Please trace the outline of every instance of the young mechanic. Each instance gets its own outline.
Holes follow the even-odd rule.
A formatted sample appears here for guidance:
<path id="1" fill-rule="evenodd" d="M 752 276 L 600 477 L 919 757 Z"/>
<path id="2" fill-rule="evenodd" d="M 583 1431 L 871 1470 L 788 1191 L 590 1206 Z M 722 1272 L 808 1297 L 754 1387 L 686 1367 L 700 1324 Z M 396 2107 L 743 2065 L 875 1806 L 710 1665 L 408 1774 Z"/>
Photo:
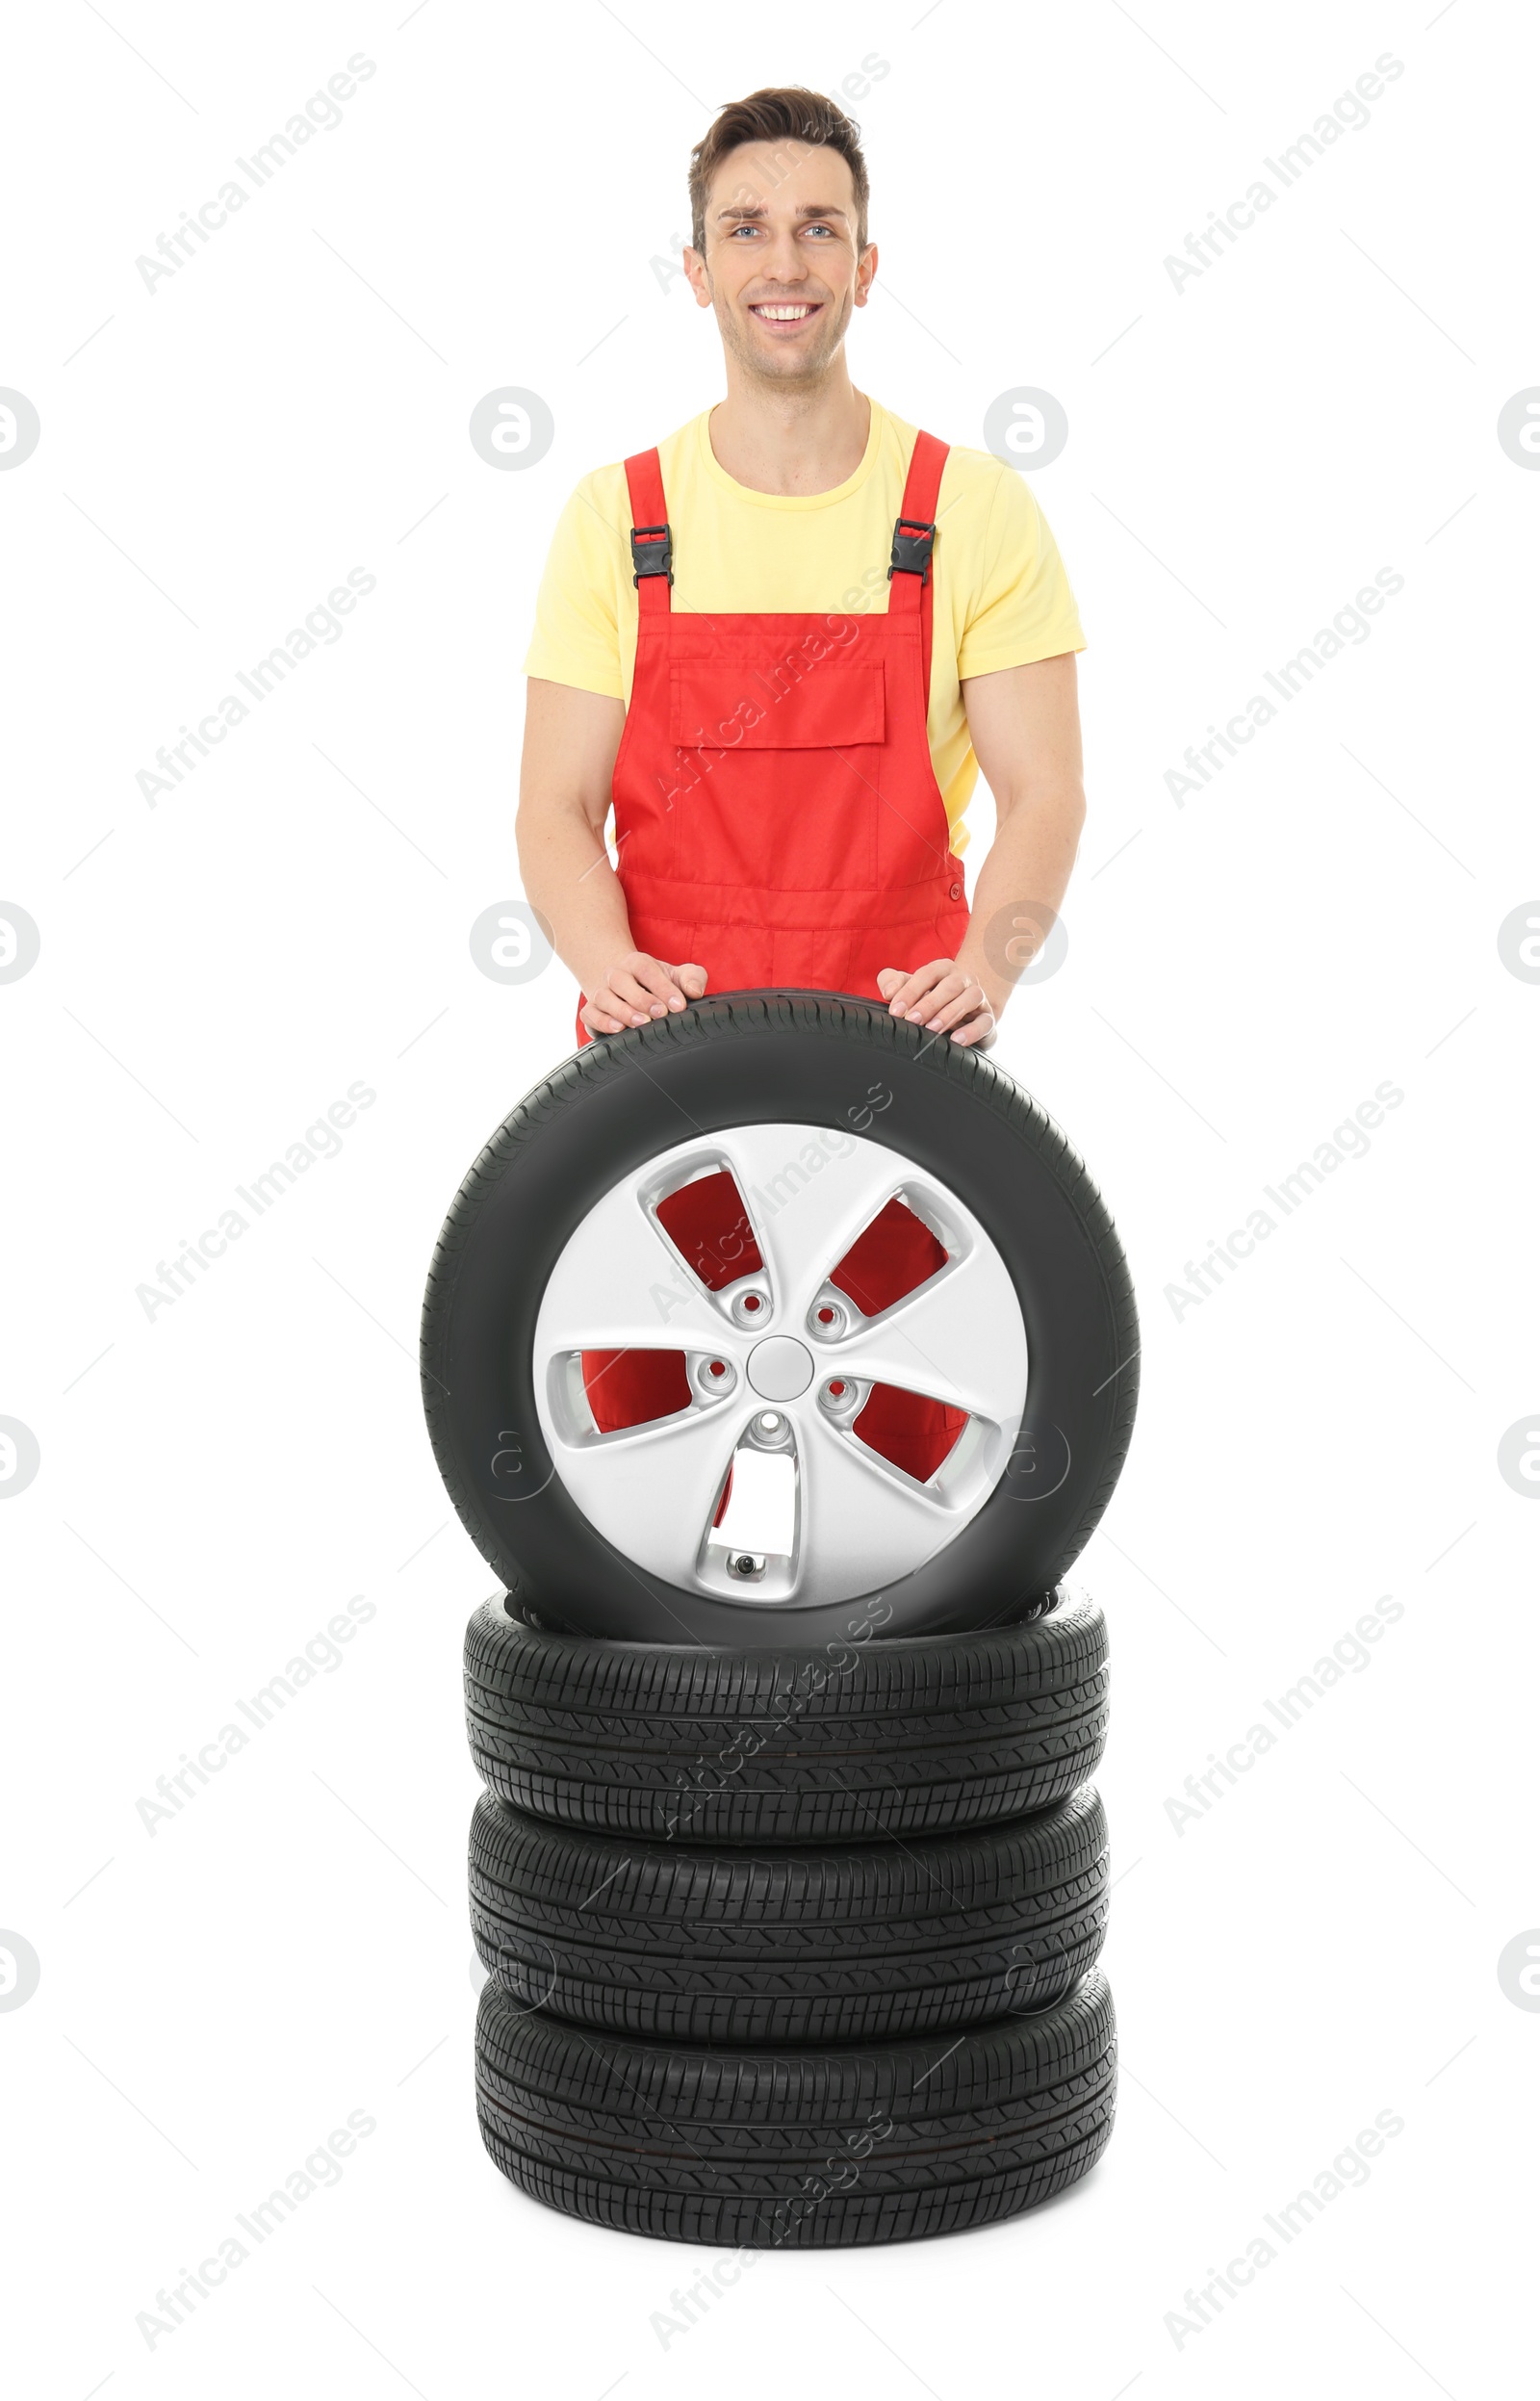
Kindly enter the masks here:
<path id="1" fill-rule="evenodd" d="M 1074 653 L 1085 646 L 1074 599 L 1051 534 L 1021 475 L 987 452 L 946 447 L 851 385 L 843 344 L 853 310 L 867 304 L 880 255 L 868 237 L 868 176 L 854 124 L 830 100 L 802 89 L 764 89 L 723 110 L 690 156 L 692 243 L 682 261 L 699 307 L 716 311 L 728 395 L 650 450 L 583 477 L 558 519 L 538 598 L 528 675 L 518 838 L 525 891 L 579 983 L 578 1042 L 638 1026 L 711 993 L 774 986 L 860 994 L 961 1045 L 988 1044 L 1015 978 L 1052 924 L 1072 866 L 1084 813 Z M 962 813 L 981 767 L 996 807 L 997 834 L 977 876 L 972 918 L 964 898 Z M 618 866 L 610 867 L 603 831 L 612 805 Z"/>

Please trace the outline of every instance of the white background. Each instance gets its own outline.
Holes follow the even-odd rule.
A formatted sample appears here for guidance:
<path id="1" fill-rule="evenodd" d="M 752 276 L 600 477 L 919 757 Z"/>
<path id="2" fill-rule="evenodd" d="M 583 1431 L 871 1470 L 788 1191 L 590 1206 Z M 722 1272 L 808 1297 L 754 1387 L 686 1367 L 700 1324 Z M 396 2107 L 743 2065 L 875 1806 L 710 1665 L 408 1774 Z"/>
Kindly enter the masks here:
<path id="1" fill-rule="evenodd" d="M 937 7 L 742 13 L 590 0 L 541 12 L 459 0 L 230 10 L 67 0 L 12 23 L 2 134 L 8 291 L 0 377 L 39 411 L 36 454 L 0 479 L 9 837 L 0 892 L 41 928 L 38 965 L 1 991 L 9 1218 L 1 1409 L 37 1434 L 41 1469 L 5 1510 L 2 1923 L 37 1949 L 40 1985 L 1 2022 L 8 2382 L 36 2396 L 317 2393 L 1030 2393 L 1493 2395 L 1519 2375 L 1532 2243 L 1520 2222 L 1540 2024 L 1499 1989 L 1498 1954 L 1540 1917 L 1515 1791 L 1532 1739 L 1533 1635 L 1519 1562 L 1537 1527 L 1496 1455 L 1536 1394 L 1529 1134 L 1539 988 L 1503 968 L 1497 928 L 1538 891 L 1532 768 L 1536 477 L 1499 448 L 1498 410 L 1540 376 L 1533 304 L 1533 18 L 1491 5 Z M 854 381 L 948 440 L 979 445 L 988 401 L 1026 383 L 1063 400 L 1069 444 L 1035 481 L 1081 601 L 1090 811 L 1061 972 L 1017 997 L 997 1052 L 1071 1133 L 1114 1206 L 1142 1296 L 1144 1394 L 1128 1470 L 1082 1568 L 1114 1628 L 1114 1733 L 1103 1776 L 1118 1875 L 1108 1952 L 1125 2061 L 1116 2136 L 1091 2179 L 1037 2214 L 921 2247 L 767 2258 L 666 2353 L 650 2322 L 706 2256 L 581 2227 L 523 2199 L 485 2160 L 474 2122 L 459 1641 L 487 1576 L 444 1498 L 422 1426 L 413 1355 L 423 1277 L 447 1203 L 483 1138 L 572 1041 L 568 977 L 500 987 L 470 957 L 472 920 L 519 891 L 512 835 L 525 640 L 551 524 L 579 474 L 657 438 L 722 392 L 715 322 L 651 264 L 685 233 L 686 154 L 722 102 L 768 81 L 835 90 L 871 56 L 886 65 L 862 98 L 879 281 L 849 340 Z M 135 776 L 355 566 L 378 579 L 343 632 L 153 809 Z M 153 1835 L 135 1807 L 357 1592 L 376 1611 L 331 1671 Z M 354 2108 L 377 2120 L 346 2170 L 153 2349 L 135 2321 Z M 191 1291 L 148 1321 L 135 1291 L 357 1079 L 376 1104 Z M 1255 742 L 1178 809 L 1163 778 L 1383 567 L 1405 587 Z M 152 295 L 135 265 L 358 51 L 378 70 L 280 174 Z M 1218 1291 L 1178 1317 L 1164 1291 L 1386 1079 L 1404 1103 Z M 1165 2318 L 1384 2109 L 1405 2130 L 1214 2323 L 1177 2342 Z M 1219 261 L 1177 292 L 1163 263 L 1388 51 L 1405 72 Z M 1179 1832 L 1165 1806 L 1386 1592 L 1405 1614 L 1274 1750 Z M 474 403 L 509 383 L 549 400 L 556 438 L 527 473 L 495 473 L 466 437 Z"/>

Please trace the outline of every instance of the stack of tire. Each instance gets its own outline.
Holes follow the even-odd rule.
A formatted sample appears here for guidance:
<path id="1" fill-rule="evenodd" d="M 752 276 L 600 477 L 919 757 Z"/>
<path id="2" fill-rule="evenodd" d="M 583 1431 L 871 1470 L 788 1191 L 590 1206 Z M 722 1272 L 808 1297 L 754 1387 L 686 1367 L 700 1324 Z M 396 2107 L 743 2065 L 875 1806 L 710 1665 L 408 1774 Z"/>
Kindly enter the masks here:
<path id="1" fill-rule="evenodd" d="M 1083 2177 L 1110 2138 L 1116 2075 L 1113 2001 L 1097 1964 L 1108 1911 L 1108 1828 L 1091 1777 L 1106 1741 L 1108 1643 L 1100 1609 L 1065 1578 L 1107 1503 L 1132 1432 L 1139 1351 L 1129 1276 L 1112 1224 L 1080 1161 L 1039 1106 L 988 1060 L 843 997 L 753 994 L 713 1001 L 578 1053 L 505 1120 L 467 1177 L 439 1240 L 424 1306 L 424 1403 L 448 1490 L 503 1588 L 472 1616 L 463 1654 L 470 1748 L 485 1786 L 470 1829 L 470 1915 L 485 1981 L 475 2038 L 478 2120 L 491 2158 L 526 2193 L 589 2222 L 707 2246 L 813 2247 L 898 2240 L 996 2221 Z M 757 1564 L 703 1543 L 698 1572 L 658 1573 L 666 1535 L 606 1517 L 604 1442 L 574 1396 L 571 1262 L 603 1286 L 586 1241 L 616 1192 L 663 1190 L 659 1159 L 700 1175 L 751 1141 L 857 1125 L 959 1255 L 1007 1273 L 1020 1308 L 1027 1382 L 1006 1423 L 981 1420 L 965 1485 L 937 1474 L 914 1522 L 950 1531 L 906 1572 L 864 1590 L 820 1578 L 816 1510 L 786 1598 L 738 1597 L 731 1576 Z M 824 1383 L 796 1420 L 800 1476 L 815 1501 L 821 1443 L 851 1440 Z M 758 1289 L 774 1306 L 790 1229 L 818 1240 L 816 1208 L 771 1243 L 761 1221 L 774 1204 L 739 1172 L 766 1252 Z M 692 1295 L 719 1372 L 755 1354 L 727 1340 L 729 1293 Z M 888 1321 L 855 1307 L 837 1392 Z M 956 1394 L 965 1367 L 937 1366 L 927 1387 Z M 613 1302 L 595 1298 L 593 1323 L 616 1334 Z M 687 1324 L 659 1334 L 695 1359 Z"/>

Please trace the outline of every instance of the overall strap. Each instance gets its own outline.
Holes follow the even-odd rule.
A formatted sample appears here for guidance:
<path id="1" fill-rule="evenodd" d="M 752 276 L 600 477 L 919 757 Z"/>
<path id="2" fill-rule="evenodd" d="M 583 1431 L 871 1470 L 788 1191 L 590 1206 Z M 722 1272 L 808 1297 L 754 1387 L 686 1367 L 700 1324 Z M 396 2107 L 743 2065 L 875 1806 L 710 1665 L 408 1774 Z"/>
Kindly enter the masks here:
<path id="1" fill-rule="evenodd" d="M 928 707 L 932 642 L 932 557 L 939 486 L 949 446 L 921 429 L 912 448 L 899 517 L 895 525 L 888 576 L 891 583 L 887 613 L 919 613 L 921 627 L 922 693 Z"/>
<path id="2" fill-rule="evenodd" d="M 658 451 L 654 448 L 627 457 L 624 461 L 632 518 L 630 543 L 633 581 L 637 589 L 640 617 L 666 616 L 670 610 L 670 590 L 673 582 L 671 532 L 666 520 L 666 506 Z"/>

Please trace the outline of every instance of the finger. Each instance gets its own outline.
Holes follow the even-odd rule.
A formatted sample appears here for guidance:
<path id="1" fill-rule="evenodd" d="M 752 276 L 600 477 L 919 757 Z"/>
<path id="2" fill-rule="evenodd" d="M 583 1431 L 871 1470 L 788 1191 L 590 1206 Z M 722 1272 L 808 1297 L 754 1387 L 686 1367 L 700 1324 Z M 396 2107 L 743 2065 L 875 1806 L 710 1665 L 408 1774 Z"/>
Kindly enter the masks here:
<path id="1" fill-rule="evenodd" d="M 612 1006 L 637 1023 L 648 1023 L 654 1014 L 661 1016 L 666 1005 L 630 971 L 617 968 L 611 972 L 605 994 L 599 995 L 603 1005 Z"/>
<path id="2" fill-rule="evenodd" d="M 934 983 L 910 1015 L 922 1020 L 928 1026 L 934 1023 L 937 1013 L 975 988 L 972 980 L 961 970 L 954 970 Z"/>
<path id="3" fill-rule="evenodd" d="M 646 994 L 646 1006 L 652 1016 L 662 1015 L 677 997 L 671 970 L 663 962 L 640 953 L 631 964 L 629 972 Z"/>
<path id="4" fill-rule="evenodd" d="M 704 997 L 707 982 L 706 970 L 697 963 L 684 963 L 675 968 L 674 972 L 680 989 L 689 999 L 698 999 Z"/>
<path id="5" fill-rule="evenodd" d="M 907 976 L 889 997 L 889 1009 L 894 1015 L 906 1016 L 913 1014 L 919 1002 L 942 976 L 954 971 L 954 963 L 946 958 L 933 961 Z"/>
<path id="6" fill-rule="evenodd" d="M 621 1027 L 640 1027 L 651 1021 L 645 1011 L 620 995 L 613 989 L 607 988 L 596 996 L 595 1005 L 616 1018 Z"/>
<path id="7" fill-rule="evenodd" d="M 997 1029 L 997 1022 L 991 1010 L 986 1005 L 979 1013 L 951 1030 L 951 1040 L 962 1046 L 985 1047 L 993 1042 Z"/>
<path id="8" fill-rule="evenodd" d="M 922 969 L 901 976 L 888 994 L 888 1005 L 891 1013 L 898 1016 L 906 1015 L 923 992 L 929 988 L 929 969 Z"/>
<path id="9" fill-rule="evenodd" d="M 886 968 L 878 971 L 876 981 L 881 997 L 886 1001 L 889 1000 L 897 987 L 904 979 L 904 971 L 891 968 Z"/>
<path id="10" fill-rule="evenodd" d="M 941 986 L 933 997 L 937 1004 L 935 1013 L 925 1020 L 926 1031 L 949 1031 L 988 1006 L 981 987 L 970 979 L 963 979 L 961 989 L 955 994 L 950 994 L 946 985 Z"/>
<path id="11" fill-rule="evenodd" d="M 937 981 L 909 1014 L 911 1019 L 923 1021 L 928 1028 L 934 1026 L 942 1008 L 950 1006 L 976 987 L 971 979 L 959 969 Z"/>
<path id="12" fill-rule="evenodd" d="M 581 1012 L 581 1020 L 584 1026 L 591 1035 L 607 1035 L 617 1033 L 625 1029 L 624 1021 L 600 1006 L 597 1001 L 590 1001 Z"/>

